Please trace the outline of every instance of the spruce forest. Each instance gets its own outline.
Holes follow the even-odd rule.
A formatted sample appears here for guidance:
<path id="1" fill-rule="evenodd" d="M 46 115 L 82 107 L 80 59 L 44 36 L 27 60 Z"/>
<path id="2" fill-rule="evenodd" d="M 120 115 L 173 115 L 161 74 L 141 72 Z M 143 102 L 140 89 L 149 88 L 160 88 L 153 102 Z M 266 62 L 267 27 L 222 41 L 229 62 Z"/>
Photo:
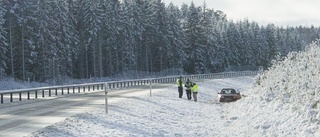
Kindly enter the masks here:
<path id="1" fill-rule="evenodd" d="M 213 73 L 234 70 L 255 69 L 261 66 L 265 68 L 269 67 L 274 58 L 286 56 L 289 52 L 304 50 L 305 46 L 320 36 L 319 28 L 311 26 L 275 26 L 274 24 L 260 25 L 256 22 L 245 19 L 238 21 L 229 20 L 225 12 L 208 8 L 205 3 L 199 7 L 192 3 L 181 5 L 166 4 L 159 0 L 23 0 L 1 0 L 0 5 L 0 79 L 11 78 L 23 81 L 30 80 L 40 82 L 51 80 L 62 83 L 65 78 L 80 79 L 109 77 L 126 72 L 135 72 L 134 74 L 140 75 L 136 72 L 159 72 L 174 69 L 181 69 L 184 73 L 193 74 Z"/>

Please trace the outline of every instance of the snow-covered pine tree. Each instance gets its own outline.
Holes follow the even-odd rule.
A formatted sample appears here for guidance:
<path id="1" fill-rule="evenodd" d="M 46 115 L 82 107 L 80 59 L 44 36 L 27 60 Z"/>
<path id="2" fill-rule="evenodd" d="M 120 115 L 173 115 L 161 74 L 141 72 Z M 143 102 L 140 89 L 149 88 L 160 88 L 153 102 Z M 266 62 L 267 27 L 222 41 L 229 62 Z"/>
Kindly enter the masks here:
<path id="1" fill-rule="evenodd" d="M 240 59 L 241 53 L 240 49 L 241 51 L 242 46 L 241 39 L 240 35 L 239 30 L 236 25 L 233 21 L 230 21 L 228 24 L 227 32 L 226 32 L 228 43 L 226 46 L 227 47 L 225 53 L 227 56 L 227 62 L 225 62 L 228 66 L 226 67 L 230 68 L 238 66 L 240 66 L 241 62 Z"/>
<path id="2" fill-rule="evenodd" d="M 202 55 L 206 55 L 204 54 L 200 54 L 205 52 L 202 51 L 205 50 L 205 43 L 204 28 L 200 25 L 201 13 L 200 7 L 196 7 L 193 2 L 192 2 L 190 6 L 189 5 L 189 10 L 187 14 L 187 17 L 183 23 L 183 29 L 186 36 L 187 44 L 187 46 L 185 50 L 186 54 L 186 58 L 187 62 L 185 64 L 185 70 L 190 73 L 201 73 L 201 71 L 203 71 L 205 63 L 204 65 L 200 60 L 202 59 Z"/>
<path id="3" fill-rule="evenodd" d="M 253 64 L 251 64 L 250 56 L 253 54 L 252 51 L 252 46 L 250 42 L 252 41 L 252 33 L 250 31 L 250 24 L 247 18 L 242 21 L 238 22 L 238 26 L 241 39 L 240 42 L 240 46 L 241 46 L 239 50 L 240 52 L 239 51 L 240 57 L 239 55 L 240 62 L 240 66 L 253 66 Z"/>
<path id="4" fill-rule="evenodd" d="M 267 43 L 265 52 L 267 53 L 266 57 L 265 66 L 266 66 L 270 65 L 270 61 L 274 59 L 278 53 L 276 51 L 276 47 L 275 34 L 276 26 L 275 28 L 274 24 L 268 24 L 264 33 L 265 35 L 266 41 Z"/>
<path id="5" fill-rule="evenodd" d="M 54 61 L 53 63 L 51 77 L 54 81 L 54 83 L 60 84 L 64 83 L 66 79 L 70 76 L 71 76 L 72 70 L 72 56 L 71 56 L 73 51 L 72 48 L 72 43 L 77 41 L 74 37 L 72 31 L 74 27 L 72 26 L 71 21 L 69 21 L 69 14 L 67 7 L 67 3 L 63 0 L 55 0 L 57 1 L 52 1 L 48 3 L 50 8 L 49 12 L 50 14 L 50 20 L 48 23 L 53 38 L 52 43 L 53 41 L 52 47 L 54 52 L 52 60 Z"/>
<path id="6" fill-rule="evenodd" d="M 69 45 L 70 49 L 70 51 L 68 51 L 69 57 L 68 56 L 69 61 L 67 62 L 72 63 L 67 65 L 70 66 L 70 67 L 67 72 L 69 77 L 74 78 L 82 78 L 80 72 L 82 72 L 84 68 L 82 67 L 80 67 L 82 61 L 82 59 L 80 63 L 80 55 L 79 57 L 80 51 L 80 34 L 78 30 L 79 25 L 80 26 L 78 18 L 79 10 L 78 1 L 71 0 L 67 0 L 63 5 L 65 5 L 66 12 L 68 12 L 64 14 L 67 16 L 66 23 L 67 26 L 63 28 L 67 28 L 67 30 L 64 30 L 67 35 L 66 45 Z"/>
<path id="7" fill-rule="evenodd" d="M 147 34 L 145 33 L 146 29 L 146 23 L 148 20 L 146 17 L 146 2 L 143 0 L 124 0 L 123 5 L 124 3 L 124 9 L 126 10 L 123 10 L 125 16 L 127 16 L 126 22 L 128 27 L 128 31 L 133 39 L 133 44 L 135 55 L 134 60 L 136 65 L 135 66 L 135 70 L 145 71 L 149 70 L 149 59 L 148 52 L 149 50 L 147 45 L 146 44 L 147 38 Z M 120 73 L 120 71 L 116 71 L 116 73 Z"/>
<path id="8" fill-rule="evenodd" d="M 253 40 L 252 45 L 253 43 L 252 51 L 253 59 L 256 66 L 262 66 L 266 67 L 263 63 L 263 59 L 264 59 L 263 55 L 265 54 L 264 50 L 265 44 L 266 46 L 266 41 L 262 32 L 263 28 L 261 29 L 257 23 L 253 23 L 252 25 L 253 37 L 254 35 Z"/>
<path id="9" fill-rule="evenodd" d="M 216 71 L 215 68 L 216 59 L 217 59 L 219 55 L 218 54 L 219 47 L 218 42 L 218 33 L 216 29 L 214 28 L 216 23 L 214 11 L 206 7 L 206 3 L 204 3 L 202 9 L 202 14 L 200 22 L 200 24 L 204 30 L 204 36 L 205 38 L 203 42 L 204 42 L 203 53 L 200 52 L 200 54 L 203 54 L 201 64 L 206 65 L 201 67 L 204 67 L 202 68 L 198 68 L 202 71 L 199 73 L 209 73 L 211 70 L 212 72 Z"/>
<path id="10" fill-rule="evenodd" d="M 167 41 L 168 53 L 166 53 L 169 58 L 168 57 L 168 61 L 167 68 L 183 68 L 183 64 L 187 61 L 185 57 L 186 56 L 184 50 L 185 48 L 186 50 L 186 41 L 185 36 L 182 30 L 181 25 L 181 21 L 180 17 L 179 8 L 170 3 L 167 8 L 168 20 L 168 28 Z"/>
<path id="11" fill-rule="evenodd" d="M 121 50 L 117 51 L 119 52 L 119 57 L 118 57 L 121 61 L 119 65 L 120 69 L 118 73 L 120 72 L 124 72 L 131 77 L 137 77 L 137 55 L 136 57 L 137 44 L 135 41 L 135 32 L 136 26 L 132 26 L 136 24 L 130 21 L 132 21 L 129 15 L 132 13 L 128 13 L 127 8 L 131 7 L 130 6 L 126 7 L 122 6 L 121 10 L 116 13 L 114 13 L 113 17 L 116 17 L 114 21 L 115 21 L 115 27 L 117 28 L 116 35 L 115 35 L 117 40 L 116 41 L 117 48 Z M 118 11 L 115 8 L 114 11 Z M 115 62 L 115 61 L 116 60 L 112 61 Z"/>
<path id="12" fill-rule="evenodd" d="M 5 18 L 4 18 L 6 11 L 3 1 L 0 1 L 0 59 L 0 80 L 4 79 L 6 76 L 7 65 L 6 62 L 6 55 L 5 57 L 7 50 L 8 52 L 8 45 L 6 37 L 5 39 L 6 34 L 5 25 L 4 27 L 5 22 Z"/>
<path id="13" fill-rule="evenodd" d="M 147 15 L 149 19 L 150 23 L 148 28 L 150 28 L 153 33 L 149 33 L 152 35 L 152 40 L 153 40 L 150 46 L 151 46 L 153 69 L 152 71 L 156 71 L 156 72 L 160 71 L 164 69 L 168 66 L 167 61 L 173 56 L 169 56 L 167 55 L 171 55 L 166 53 L 170 52 L 170 47 L 166 46 L 168 45 L 168 22 L 167 13 L 165 9 L 165 4 L 161 1 L 163 0 L 155 0 L 149 2 L 148 15 Z"/>
<path id="14" fill-rule="evenodd" d="M 280 56 L 284 56 L 288 54 L 286 53 L 290 50 L 288 50 L 286 44 L 285 46 L 285 41 L 283 33 L 284 29 L 281 27 L 277 29 L 275 33 L 276 37 L 275 35 L 276 41 L 276 48 L 278 52 L 280 55 Z"/>
<path id="15" fill-rule="evenodd" d="M 194 45 L 191 45 L 194 56 L 194 73 L 199 74 L 207 73 L 208 72 L 207 68 L 207 64 L 209 61 L 206 55 L 208 40 L 208 36 L 212 35 L 212 33 L 207 31 L 212 31 L 209 29 L 212 29 L 210 25 L 212 23 L 209 15 L 207 11 L 206 4 L 204 4 L 203 7 L 196 7 L 195 10 L 191 10 L 193 8 L 190 8 L 191 13 L 191 16 L 189 17 L 193 17 L 198 23 L 194 24 L 194 29 L 195 41 Z"/>
<path id="16" fill-rule="evenodd" d="M 124 43 L 128 43 L 127 40 L 131 41 L 130 44 L 134 44 L 132 36 L 132 32 L 129 32 L 129 28 L 130 23 L 127 23 L 127 21 L 129 14 L 126 13 L 125 5 L 127 4 L 127 1 L 123 1 L 123 4 L 119 3 L 121 2 L 117 0 L 105 0 L 103 6 L 104 4 L 103 8 L 105 15 L 104 19 L 102 22 L 102 32 L 101 36 L 102 40 L 99 41 L 103 43 L 102 50 L 102 57 L 103 71 L 105 75 L 114 75 L 115 73 L 115 68 L 119 68 L 116 66 L 119 66 L 116 59 L 119 59 L 119 53 L 117 53 L 122 51 L 115 50 L 122 46 L 128 46 L 126 45 L 121 45 Z M 123 36 L 126 35 L 128 36 Z"/>
<path id="17" fill-rule="evenodd" d="M 12 38 L 10 39 L 12 46 L 12 60 L 11 60 L 15 70 L 14 69 L 15 77 L 24 81 L 28 81 L 30 79 L 34 79 L 33 71 L 32 69 L 34 54 L 32 54 L 34 50 L 33 35 L 31 35 L 35 32 L 29 30 L 35 25 L 32 20 L 33 19 L 32 15 L 32 11 L 31 9 L 33 1 L 10 1 L 14 3 L 13 4 L 12 12 L 14 13 L 10 21 L 15 21 L 14 24 L 10 24 L 15 28 L 11 28 L 10 37 Z M 13 22 L 8 22 L 11 23 Z"/>
<path id="18" fill-rule="evenodd" d="M 88 74 L 86 75 L 93 77 L 98 77 L 99 71 L 100 66 L 102 66 L 101 62 L 99 61 L 102 53 L 99 53 L 99 49 L 101 49 L 101 44 L 99 39 L 102 27 L 102 22 L 105 15 L 104 16 L 103 10 L 101 6 L 102 6 L 99 0 L 87 0 L 86 3 L 87 4 L 84 8 L 85 12 L 84 17 L 85 26 L 87 26 L 84 28 L 85 34 L 84 32 L 85 40 L 85 44 L 87 48 L 88 54 L 88 63 L 87 61 L 88 69 Z"/>

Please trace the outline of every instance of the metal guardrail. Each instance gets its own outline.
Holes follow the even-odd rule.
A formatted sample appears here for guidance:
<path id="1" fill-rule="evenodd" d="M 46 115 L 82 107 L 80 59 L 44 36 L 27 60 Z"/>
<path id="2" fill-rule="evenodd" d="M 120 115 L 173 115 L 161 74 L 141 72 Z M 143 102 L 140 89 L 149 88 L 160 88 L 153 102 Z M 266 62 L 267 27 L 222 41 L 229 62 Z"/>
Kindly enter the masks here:
<path id="1" fill-rule="evenodd" d="M 5 103 L 5 97 L 8 102 L 13 102 L 15 98 L 15 100 L 21 101 L 24 96 L 27 100 L 39 98 L 39 94 L 43 98 L 47 96 L 49 97 L 53 96 L 57 96 L 66 94 L 95 91 L 104 91 L 107 84 L 108 89 L 113 89 L 118 88 L 135 86 L 144 85 L 149 85 L 152 83 L 168 83 L 175 82 L 177 77 L 180 76 L 163 77 L 157 78 L 141 79 L 131 80 L 119 81 L 115 81 L 95 83 L 79 84 L 59 86 L 42 87 L 36 88 L 25 89 L 9 90 L 0 91 L 0 102 L 1 104 Z M 188 79 L 192 80 L 197 79 L 207 79 L 224 78 L 241 76 L 245 76 L 254 75 L 258 74 L 258 71 L 243 71 L 241 72 L 236 72 L 214 73 L 210 74 L 188 75 L 181 75 L 183 79 Z"/>

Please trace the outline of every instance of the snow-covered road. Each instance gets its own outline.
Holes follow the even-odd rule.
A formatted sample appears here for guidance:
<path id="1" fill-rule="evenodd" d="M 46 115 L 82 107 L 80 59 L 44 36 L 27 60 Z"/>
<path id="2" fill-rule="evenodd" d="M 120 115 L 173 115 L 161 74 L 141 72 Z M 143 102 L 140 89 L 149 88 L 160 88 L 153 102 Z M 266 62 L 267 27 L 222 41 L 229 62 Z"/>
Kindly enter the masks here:
<path id="1" fill-rule="evenodd" d="M 40 129 L 44 128 L 60 121 L 62 121 L 76 114 L 84 113 L 90 111 L 91 109 L 105 104 L 105 97 L 104 92 L 87 92 L 83 93 L 77 94 L 72 94 L 61 96 L 42 98 L 35 100 L 26 100 L 14 102 L 10 103 L 0 104 L 0 137 L 20 137 L 25 136 Z M 108 94 L 109 99 L 108 102 L 110 103 L 115 102 L 120 100 L 118 99 L 128 96 L 132 96 L 132 94 L 143 94 L 141 93 L 136 93 L 141 91 L 142 89 L 151 92 L 148 90 L 149 86 L 143 86 L 145 87 L 133 88 L 126 88 L 110 90 Z M 164 87 L 168 85 L 160 85 Z"/>
<path id="2" fill-rule="evenodd" d="M 232 125 L 232 121 L 239 118 L 236 116 L 230 116 L 230 112 L 234 113 L 235 110 L 228 110 L 227 105 L 236 105 L 236 102 L 232 103 L 219 103 L 216 101 L 217 91 L 224 87 L 229 87 L 240 88 L 246 95 L 246 88 L 253 82 L 253 77 L 239 77 L 235 78 L 219 79 L 200 81 L 196 81 L 199 86 L 199 97 L 197 102 L 186 100 L 186 95 L 184 94 L 183 99 L 178 98 L 177 87 L 173 84 L 166 87 L 152 89 L 152 97 L 150 97 L 148 89 L 140 89 L 139 95 L 137 92 L 120 97 L 109 97 L 115 101 L 109 101 L 109 112 L 107 115 L 105 112 L 103 99 L 94 106 L 84 112 L 69 117 L 64 120 L 27 135 L 40 137 L 44 136 L 48 137 L 59 136 L 83 137 L 92 136 L 96 137 L 139 136 L 225 136 L 237 136 L 238 132 L 229 132 L 237 130 Z"/>

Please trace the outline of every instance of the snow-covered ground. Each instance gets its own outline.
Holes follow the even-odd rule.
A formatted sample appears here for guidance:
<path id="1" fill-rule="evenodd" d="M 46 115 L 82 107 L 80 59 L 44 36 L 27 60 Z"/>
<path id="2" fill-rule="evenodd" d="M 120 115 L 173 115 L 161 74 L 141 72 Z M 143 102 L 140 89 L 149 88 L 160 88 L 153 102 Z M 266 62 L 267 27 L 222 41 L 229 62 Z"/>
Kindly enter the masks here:
<path id="1" fill-rule="evenodd" d="M 319 136 L 318 124 L 310 121 L 300 113 L 296 113 L 293 109 L 290 108 L 291 104 L 280 102 L 276 102 L 272 103 L 263 101 L 250 94 L 248 87 L 251 87 L 251 83 L 254 82 L 254 77 L 240 77 L 236 78 L 219 79 L 201 82 L 197 81 L 199 85 L 199 102 L 187 100 L 185 94 L 183 99 L 178 98 L 178 94 L 175 86 L 163 89 L 154 89 L 152 92 L 152 97 L 150 97 L 149 92 L 135 96 L 135 95 L 119 98 L 119 101 L 109 103 L 108 115 L 105 112 L 104 104 L 92 109 L 85 113 L 79 114 L 33 133 L 28 136 L 35 136 L 40 137 L 44 136 L 49 137 L 72 136 L 70 137 L 105 136 L 111 137 L 124 136 L 184 136 L 217 136 L 221 137 L 228 136 L 236 137 L 255 136 Z M 240 89 L 245 97 L 237 102 L 227 103 L 218 103 L 216 100 L 216 92 L 223 87 L 236 87 Z"/>
<path id="2" fill-rule="evenodd" d="M 239 132 L 230 132 L 230 130 L 234 130 L 233 122 L 241 120 L 237 113 L 241 109 L 245 106 L 241 102 L 227 103 L 219 103 L 216 101 L 217 93 L 222 87 L 233 87 L 240 88 L 244 93 L 246 93 L 245 89 L 252 83 L 254 77 L 236 77 L 238 78 L 219 79 L 204 81 L 196 81 L 199 86 L 199 95 L 198 102 L 187 100 L 185 93 L 182 99 L 178 97 L 177 87 L 173 85 L 167 88 L 161 89 L 153 89 L 151 98 L 148 90 L 143 94 L 119 98 L 117 102 L 110 102 L 109 105 L 108 114 L 105 113 L 104 104 L 85 113 L 76 115 L 63 121 L 50 126 L 33 133 L 29 136 L 45 136 L 50 137 L 54 136 L 58 137 L 63 136 L 83 137 L 92 136 L 106 136 L 110 137 L 127 136 L 237 136 Z M 233 108 L 233 106 L 238 106 L 238 108 Z M 244 129 L 246 130 L 247 125 Z"/>
<path id="3" fill-rule="evenodd" d="M 264 136 L 269 137 L 288 137 L 286 136 L 295 137 L 320 137 L 320 131 L 319 127 L 320 121 L 320 96 L 320 50 L 319 41 L 310 45 L 305 52 L 291 53 L 288 57 L 278 61 L 267 71 L 256 77 L 243 77 L 223 79 L 219 79 L 207 81 L 197 81 L 199 88 L 199 101 L 197 102 L 186 100 L 186 96 L 182 99 L 178 98 L 177 88 L 174 86 L 164 89 L 153 90 L 153 95 L 151 98 L 148 93 L 119 99 L 120 100 L 109 104 L 109 112 L 107 115 L 103 105 L 92 109 L 85 113 L 77 115 L 33 133 L 29 136 L 35 136 L 39 137 L 46 136 L 72 136 L 76 137 L 83 136 L 106 136 L 110 137 L 123 136 L 184 136 L 192 136 L 243 137 L 251 136 L 256 137 Z M 230 103 L 218 103 L 216 100 L 216 92 L 223 87 L 235 87 L 240 88 L 244 97 L 240 100 Z"/>

